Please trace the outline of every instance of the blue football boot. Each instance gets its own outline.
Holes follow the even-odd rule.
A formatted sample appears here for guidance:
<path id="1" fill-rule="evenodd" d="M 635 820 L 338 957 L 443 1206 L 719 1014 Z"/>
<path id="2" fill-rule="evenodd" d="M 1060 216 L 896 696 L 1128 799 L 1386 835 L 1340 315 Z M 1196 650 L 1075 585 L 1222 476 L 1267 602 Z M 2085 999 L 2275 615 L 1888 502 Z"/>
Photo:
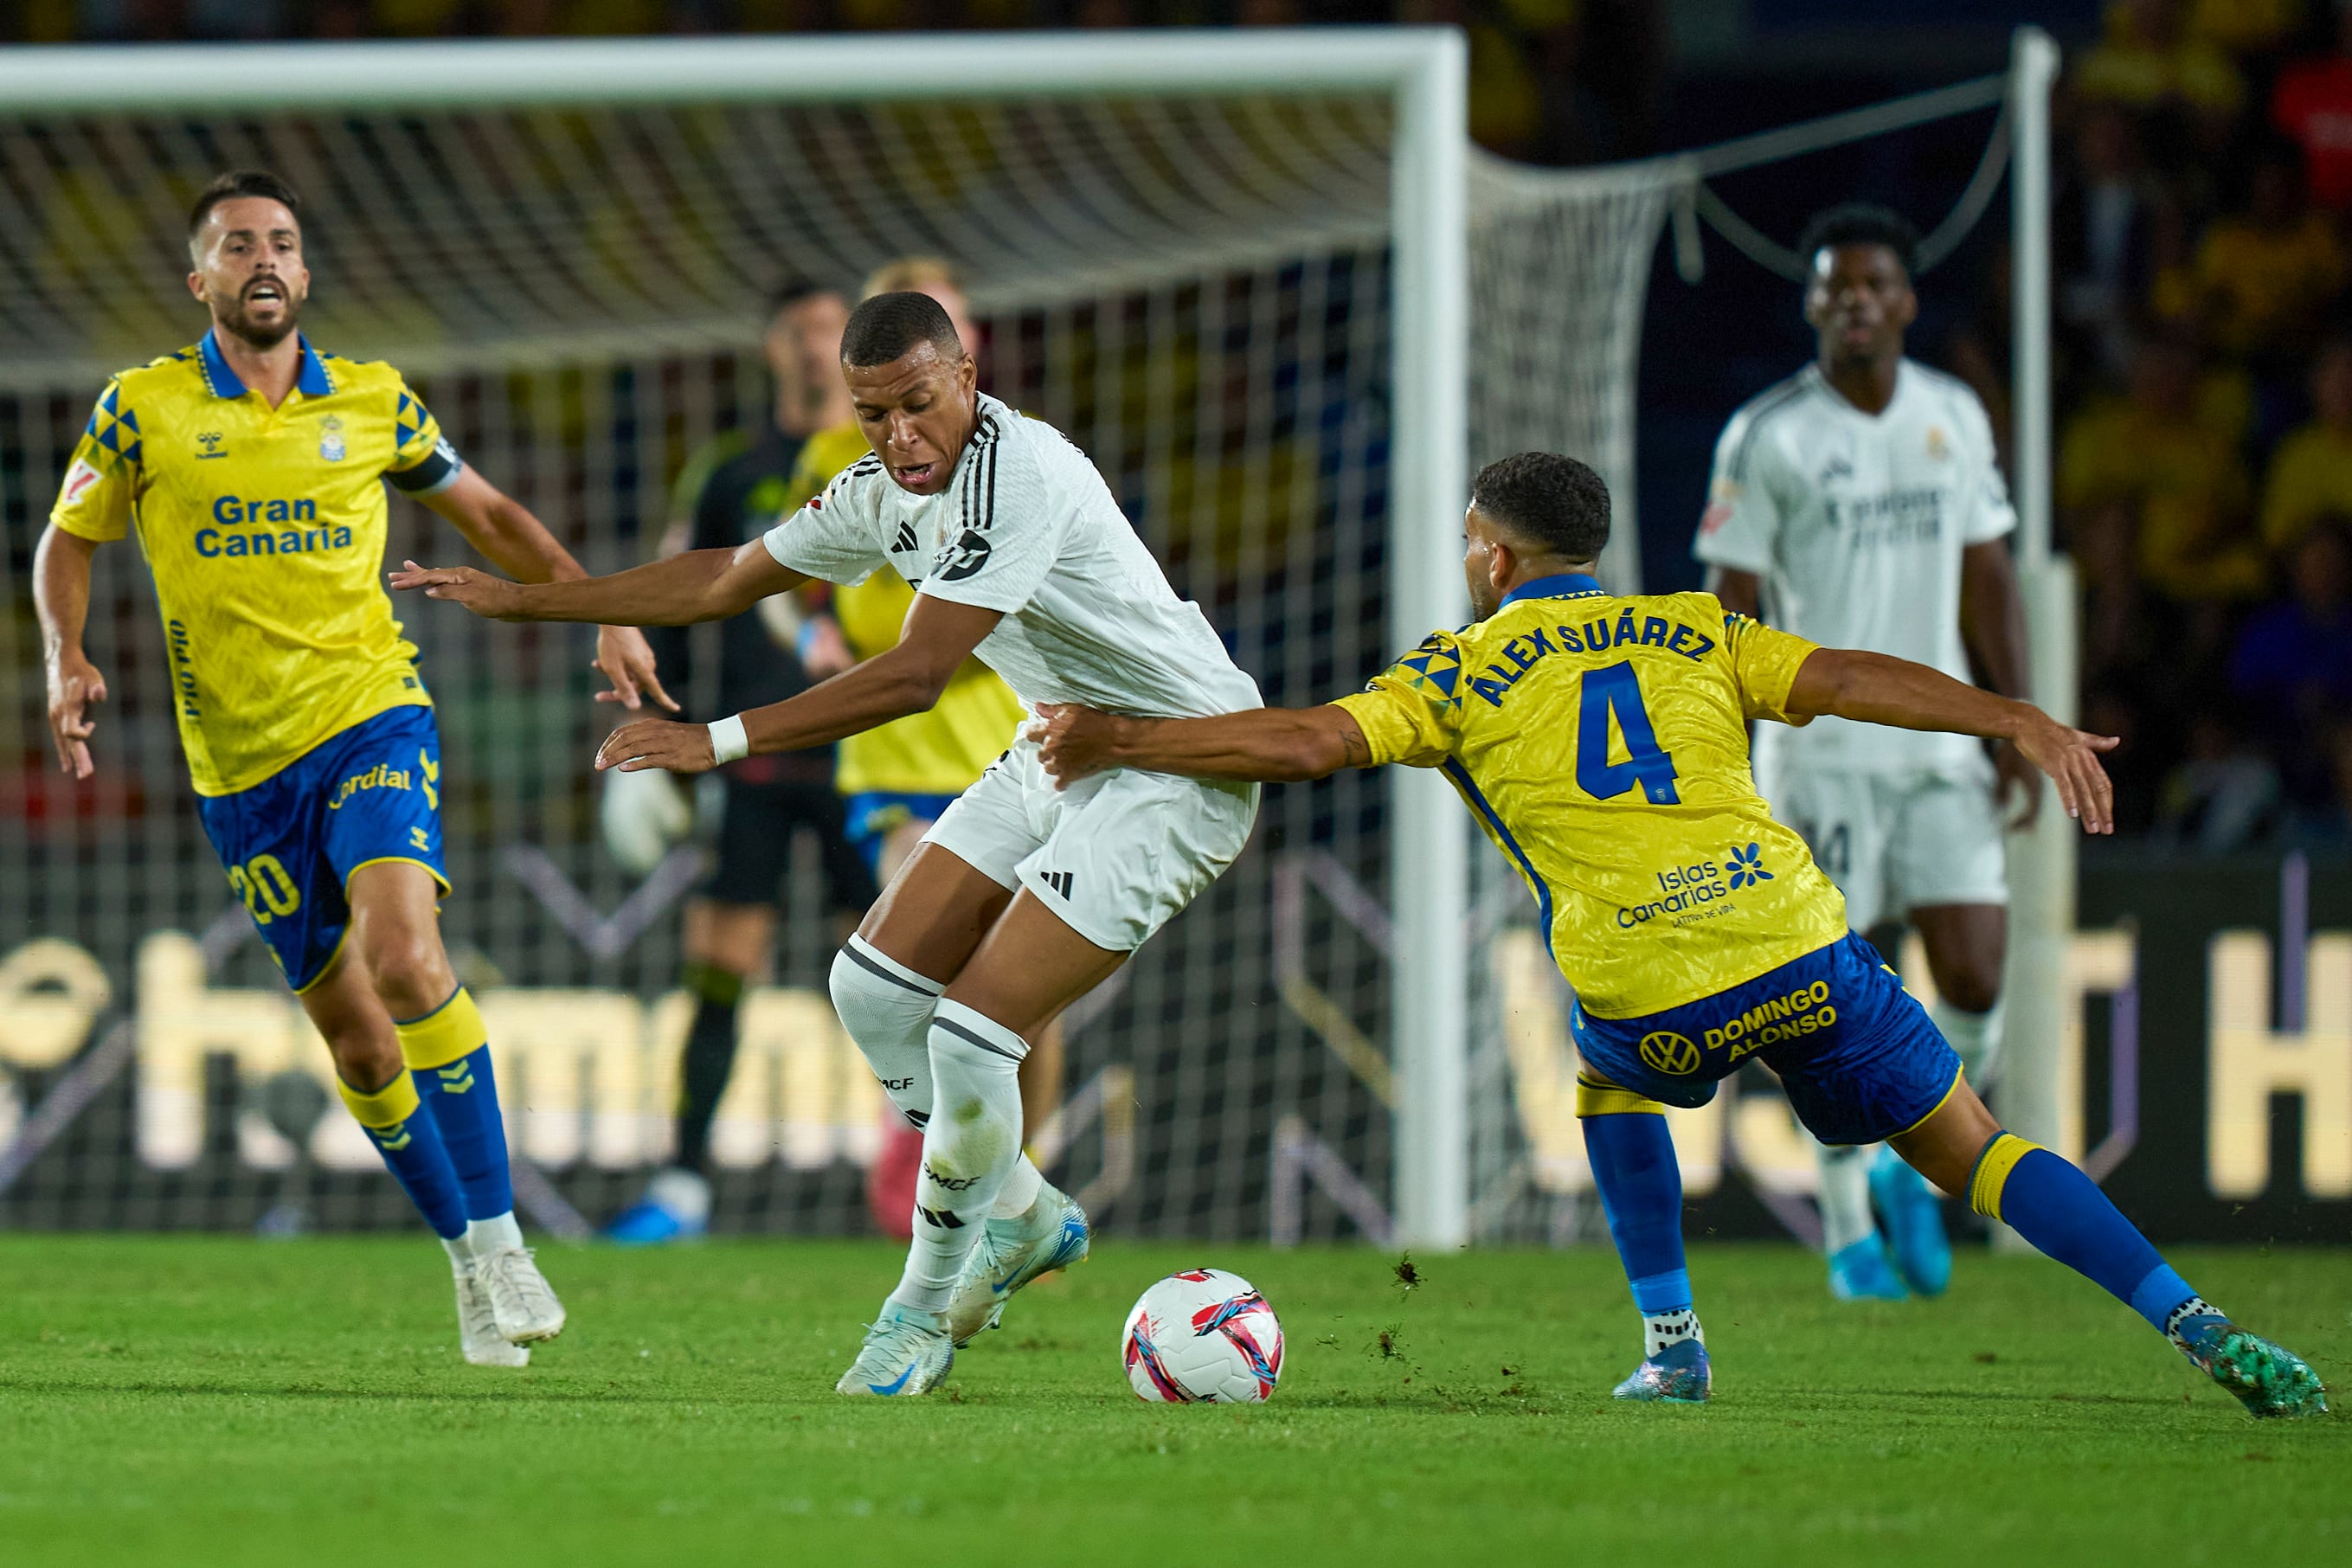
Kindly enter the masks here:
<path id="1" fill-rule="evenodd" d="M 2199 1314 L 2176 1328 L 2184 1353 L 2201 1371 L 2235 1397 L 2257 1418 L 2304 1416 L 2326 1413 L 2324 1385 L 2315 1372 L 2292 1351 L 2239 1328 L 2217 1314 Z"/>
<path id="2" fill-rule="evenodd" d="M 668 1168 L 655 1174 L 639 1200 L 626 1208 L 609 1224 L 604 1234 L 606 1240 L 621 1246 L 645 1247 L 700 1238 L 705 1234 L 710 1202 L 709 1181 L 692 1171 Z"/>
<path id="3" fill-rule="evenodd" d="M 1832 1298 L 1843 1301 L 1872 1300 L 1904 1300 L 1909 1293 L 1889 1259 L 1882 1238 L 1874 1233 L 1844 1247 L 1829 1258 L 1829 1285 Z"/>
<path id="4" fill-rule="evenodd" d="M 1711 1397 L 1711 1368 L 1702 1342 L 1687 1338 L 1666 1346 L 1654 1356 L 1646 1357 L 1637 1368 L 1612 1392 L 1615 1400 L 1702 1404 Z"/>
<path id="5" fill-rule="evenodd" d="M 1868 1179 L 1871 1197 L 1903 1281 L 1916 1294 L 1927 1297 L 1941 1296 L 1949 1284 L 1953 1252 L 1945 1228 L 1940 1197 L 1928 1183 L 1890 1149 L 1882 1145 L 1874 1154 Z"/>

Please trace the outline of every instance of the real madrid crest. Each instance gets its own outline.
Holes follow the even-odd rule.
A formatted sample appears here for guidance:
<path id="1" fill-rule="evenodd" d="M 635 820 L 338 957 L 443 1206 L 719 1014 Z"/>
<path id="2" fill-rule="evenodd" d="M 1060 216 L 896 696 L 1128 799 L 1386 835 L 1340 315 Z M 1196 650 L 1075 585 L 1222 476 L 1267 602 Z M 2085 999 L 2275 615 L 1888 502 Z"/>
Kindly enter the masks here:
<path id="1" fill-rule="evenodd" d="M 320 422 L 320 457 L 323 460 L 331 462 L 340 461 L 345 458 L 347 450 L 342 432 L 342 425 L 339 416 L 328 414 Z"/>

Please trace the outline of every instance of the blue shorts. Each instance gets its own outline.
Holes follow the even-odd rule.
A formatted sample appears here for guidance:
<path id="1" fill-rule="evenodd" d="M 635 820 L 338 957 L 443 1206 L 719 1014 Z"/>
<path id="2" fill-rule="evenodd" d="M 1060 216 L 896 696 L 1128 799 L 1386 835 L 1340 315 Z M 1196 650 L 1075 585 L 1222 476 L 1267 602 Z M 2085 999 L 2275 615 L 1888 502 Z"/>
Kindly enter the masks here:
<path id="1" fill-rule="evenodd" d="M 388 710 L 341 731 L 262 783 L 229 795 L 198 799 L 204 828 L 274 959 L 298 994 L 319 982 L 340 951 L 351 917 L 345 891 L 352 873 L 369 863 L 398 860 L 423 865 L 446 892 L 440 817 L 440 747 L 432 708 L 411 704 Z"/>
<path id="2" fill-rule="evenodd" d="M 869 870 L 878 877 L 880 857 L 884 842 L 891 832 L 911 821 L 935 822 L 958 796 L 954 794 L 922 794 L 907 792 L 874 791 L 855 793 L 846 797 L 846 839 L 865 859 Z"/>
<path id="3" fill-rule="evenodd" d="M 1643 1017 L 1618 1020 L 1592 1018 L 1577 1007 L 1572 1021 L 1576 1045 L 1589 1070 L 1612 1086 L 1672 1106 L 1696 1107 L 1711 1101 L 1720 1082 L 1752 1055 L 1777 1073 L 1801 1121 L 1826 1144 L 1877 1142 L 1916 1128 L 1944 1103 L 1960 1077 L 1960 1059 L 1873 946 L 1857 933 L 1724 993 Z"/>

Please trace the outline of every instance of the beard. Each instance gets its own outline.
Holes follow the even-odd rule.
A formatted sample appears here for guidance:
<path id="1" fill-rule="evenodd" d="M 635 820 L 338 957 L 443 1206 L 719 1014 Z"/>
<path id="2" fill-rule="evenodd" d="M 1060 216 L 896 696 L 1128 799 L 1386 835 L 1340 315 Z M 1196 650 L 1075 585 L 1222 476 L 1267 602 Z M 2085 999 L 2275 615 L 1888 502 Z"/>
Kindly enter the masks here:
<path id="1" fill-rule="evenodd" d="M 275 347 L 296 330 L 302 303 L 289 291 L 285 294 L 282 312 L 275 322 L 266 325 L 254 321 L 242 297 L 220 313 L 220 326 L 255 350 L 268 350 Z"/>

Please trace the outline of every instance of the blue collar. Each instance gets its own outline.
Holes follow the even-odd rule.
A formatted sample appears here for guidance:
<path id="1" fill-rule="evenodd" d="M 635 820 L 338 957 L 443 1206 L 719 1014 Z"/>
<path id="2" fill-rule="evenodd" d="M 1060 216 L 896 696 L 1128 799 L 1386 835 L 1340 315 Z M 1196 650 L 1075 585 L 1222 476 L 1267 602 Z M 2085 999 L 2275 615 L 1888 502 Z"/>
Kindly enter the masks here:
<path id="1" fill-rule="evenodd" d="M 1569 573 L 1531 580 L 1521 584 L 1504 596 L 1498 609 L 1528 599 L 1605 595 L 1606 592 L 1596 579 L 1586 574 Z"/>
<path id="2" fill-rule="evenodd" d="M 199 354 L 201 365 L 210 391 L 216 397 L 234 399 L 244 396 L 248 389 L 229 365 L 215 342 L 216 329 L 211 329 L 200 339 Z M 296 387 L 307 397 L 324 397 L 335 390 L 320 357 L 303 336 L 298 333 L 300 354 Z"/>

